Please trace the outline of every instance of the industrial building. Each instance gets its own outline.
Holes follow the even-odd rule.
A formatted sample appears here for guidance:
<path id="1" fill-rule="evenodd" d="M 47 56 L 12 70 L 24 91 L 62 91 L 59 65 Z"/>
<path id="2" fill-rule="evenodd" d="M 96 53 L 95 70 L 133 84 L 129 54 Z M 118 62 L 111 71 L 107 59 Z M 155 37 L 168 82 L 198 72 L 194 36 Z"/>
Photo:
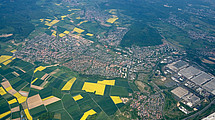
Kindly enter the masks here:
<path id="1" fill-rule="evenodd" d="M 181 87 L 176 87 L 178 88 L 172 89 L 174 90 L 170 91 L 178 97 L 181 98 L 189 93 L 189 91 Z"/>
<path id="2" fill-rule="evenodd" d="M 209 81 L 214 78 L 213 77 L 213 76 L 208 74 L 204 72 L 203 72 L 197 76 L 193 77 L 191 80 L 191 81 L 200 86 Z"/>
<path id="3" fill-rule="evenodd" d="M 188 67 L 183 69 L 179 71 L 179 74 L 183 75 L 185 78 L 190 79 L 195 76 L 200 74 L 202 71 L 193 67 L 194 66 L 190 66 Z"/>
<path id="4" fill-rule="evenodd" d="M 178 87 L 174 89 L 175 90 L 170 91 L 178 97 L 182 99 L 182 101 L 180 101 L 187 105 L 191 107 L 192 107 L 200 102 L 200 98 L 194 94 L 190 92 L 186 89 L 181 87 Z"/>
<path id="5" fill-rule="evenodd" d="M 210 92 L 214 95 L 215 95 L 215 79 L 213 79 L 211 80 L 205 84 L 204 83 L 203 88 Z"/>
<path id="6" fill-rule="evenodd" d="M 167 65 L 168 68 L 175 72 L 176 72 L 190 65 L 186 62 L 181 60 L 180 60 L 178 61 L 177 61 Z"/>

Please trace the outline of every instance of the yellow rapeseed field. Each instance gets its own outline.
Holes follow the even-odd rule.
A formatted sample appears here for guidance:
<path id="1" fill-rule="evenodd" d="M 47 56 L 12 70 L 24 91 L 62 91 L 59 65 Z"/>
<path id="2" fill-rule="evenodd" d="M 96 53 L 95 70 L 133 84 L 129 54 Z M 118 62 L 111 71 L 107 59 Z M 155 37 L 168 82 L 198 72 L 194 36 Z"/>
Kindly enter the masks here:
<path id="1" fill-rule="evenodd" d="M 72 30 L 80 34 L 85 31 L 79 28 L 76 27 Z"/>
<path id="2" fill-rule="evenodd" d="M 47 100 L 54 97 L 55 96 L 51 96 L 47 97 L 41 100 L 43 101 Z"/>
<path id="3" fill-rule="evenodd" d="M 122 101 L 119 96 L 110 96 L 114 103 L 117 104 L 122 103 Z"/>
<path id="4" fill-rule="evenodd" d="M 44 20 L 45 19 L 40 19 L 40 22 L 43 22 Z"/>
<path id="5" fill-rule="evenodd" d="M 64 33 L 60 33 L 59 35 L 60 37 L 64 37 L 66 35 Z"/>
<path id="6" fill-rule="evenodd" d="M 23 96 L 19 93 L 18 92 L 13 95 L 13 97 L 14 95 L 17 99 L 19 103 L 22 103 L 26 101 L 27 97 Z"/>
<path id="7" fill-rule="evenodd" d="M 13 89 L 11 86 L 4 89 L 7 91 L 9 91 Z"/>
<path id="8" fill-rule="evenodd" d="M 2 64 L 6 65 L 9 64 L 11 61 L 12 63 L 12 60 L 8 60 Z"/>
<path id="9" fill-rule="evenodd" d="M 52 36 L 55 36 L 56 38 L 56 33 L 58 32 L 54 31 L 53 30 Z"/>
<path id="10" fill-rule="evenodd" d="M 85 21 L 81 21 L 78 25 L 81 25 L 83 23 L 88 22 L 86 19 Z"/>
<path id="11" fill-rule="evenodd" d="M 106 85 L 102 84 L 95 83 L 85 82 L 82 88 L 82 90 L 85 90 L 86 92 L 90 92 L 94 93 L 95 91 L 95 94 L 100 95 L 104 95 L 104 93 Z"/>
<path id="12" fill-rule="evenodd" d="M 97 83 L 106 85 L 110 85 L 114 86 L 115 84 L 115 80 L 105 80 L 101 81 L 97 81 Z"/>
<path id="13" fill-rule="evenodd" d="M 17 98 L 21 97 L 21 94 L 17 92 L 13 95 L 13 96 Z"/>
<path id="14" fill-rule="evenodd" d="M 35 78 L 31 83 L 32 84 L 39 78 Z"/>
<path id="15" fill-rule="evenodd" d="M 108 11 L 110 12 L 108 13 L 115 14 L 116 14 L 116 9 L 112 9 Z"/>
<path id="16" fill-rule="evenodd" d="M 12 112 L 10 111 L 0 114 L 0 119 L 1 119 L 6 116 L 10 114 Z"/>
<path id="17" fill-rule="evenodd" d="M 27 97 L 23 96 L 22 96 L 18 98 L 18 101 L 20 104 L 26 101 L 27 99 Z"/>
<path id="18" fill-rule="evenodd" d="M 85 35 L 92 36 L 94 35 L 90 33 L 88 33 Z"/>
<path id="19" fill-rule="evenodd" d="M 51 21 L 51 19 L 44 19 L 47 21 Z"/>
<path id="20" fill-rule="evenodd" d="M 28 119 L 29 120 L 33 120 L 32 116 L 30 114 L 28 109 L 25 109 L 24 111 Z"/>
<path id="21" fill-rule="evenodd" d="M 2 88 L 4 87 L 0 87 L 0 95 L 5 95 L 6 93 L 6 91 Z"/>
<path id="22" fill-rule="evenodd" d="M 38 72 L 36 71 L 41 71 L 45 69 L 46 69 L 46 67 L 40 66 L 38 67 L 34 70 L 34 73 Z"/>
<path id="23" fill-rule="evenodd" d="M 54 3 L 56 4 L 54 5 L 60 6 L 61 4 Z"/>
<path id="24" fill-rule="evenodd" d="M 76 19 L 81 19 L 81 17 L 76 17 Z"/>
<path id="25" fill-rule="evenodd" d="M 72 79 L 67 82 L 61 90 L 70 90 L 73 84 L 76 80 L 76 77 L 73 77 Z"/>
<path id="26" fill-rule="evenodd" d="M 12 56 L 5 55 L 1 55 L 0 58 L 0 63 L 2 63 L 6 61 L 7 60 L 12 58 Z"/>
<path id="27" fill-rule="evenodd" d="M 81 95 L 76 95 L 78 96 L 74 96 L 73 98 L 76 102 L 77 101 L 83 98 Z"/>
<path id="28" fill-rule="evenodd" d="M 93 115 L 97 113 L 92 109 L 88 111 L 84 113 L 84 114 L 80 120 L 86 120 L 89 115 Z"/>
<path id="29" fill-rule="evenodd" d="M 7 65 L 15 59 L 17 58 L 15 57 L 10 60 L 5 61 L 5 62 L 2 64 Z"/>
<path id="30" fill-rule="evenodd" d="M 15 98 L 9 101 L 8 100 L 8 104 L 12 104 L 17 102 L 17 100 Z"/>
<path id="31" fill-rule="evenodd" d="M 69 31 L 64 31 L 65 34 L 69 34 Z"/>
<path id="32" fill-rule="evenodd" d="M 14 50 L 10 51 L 12 53 L 16 52 L 15 48 Z"/>
<path id="33" fill-rule="evenodd" d="M 49 23 L 48 21 L 45 21 L 45 25 L 49 26 L 50 27 L 59 22 L 61 20 L 53 20 L 53 21 Z"/>
<path id="34" fill-rule="evenodd" d="M 65 17 L 68 17 L 64 15 L 65 16 L 61 16 L 61 20 L 64 20 Z"/>
<path id="35" fill-rule="evenodd" d="M 113 17 L 115 18 L 109 18 L 107 21 L 107 22 L 112 23 L 114 23 L 117 19 L 118 21 L 118 17 Z"/>

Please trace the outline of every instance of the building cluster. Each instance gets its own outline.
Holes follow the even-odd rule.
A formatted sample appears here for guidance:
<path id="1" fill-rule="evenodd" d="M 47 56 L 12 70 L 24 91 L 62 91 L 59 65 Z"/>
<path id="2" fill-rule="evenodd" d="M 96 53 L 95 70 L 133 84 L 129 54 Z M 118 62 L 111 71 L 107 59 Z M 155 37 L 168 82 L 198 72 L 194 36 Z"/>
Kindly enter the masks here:
<path id="1" fill-rule="evenodd" d="M 171 92 L 181 99 L 181 102 L 189 106 L 189 107 L 193 107 L 196 105 L 200 104 L 200 103 L 203 98 L 207 98 L 215 95 L 215 77 L 212 75 L 201 70 L 196 67 L 195 67 L 184 61 L 180 60 L 179 60 L 166 65 L 165 70 L 166 73 L 170 73 L 171 75 L 171 79 L 175 81 L 178 85 L 179 86 L 171 91 Z"/>
<path id="2" fill-rule="evenodd" d="M 126 33 L 127 33 L 128 29 L 124 27 L 116 27 L 118 28 L 114 28 L 114 29 L 109 31 L 107 36 L 105 36 L 99 39 L 99 43 L 100 42 L 104 44 L 107 44 L 113 46 L 119 46 L 120 43 Z"/>
<path id="3" fill-rule="evenodd" d="M 142 94 L 138 92 L 134 93 L 136 94 L 133 99 L 131 105 L 130 103 L 130 107 L 136 110 L 137 112 L 139 117 L 141 117 L 141 119 L 162 119 L 162 106 L 164 102 L 160 94 L 156 94 L 149 96 L 142 95 Z"/>
<path id="4" fill-rule="evenodd" d="M 57 38 L 48 35 L 44 33 L 45 34 L 41 34 L 32 39 L 27 40 L 24 48 L 15 53 L 17 57 L 20 57 L 24 59 L 24 60 L 33 62 L 36 61 L 42 61 L 46 63 L 59 63 L 65 61 L 66 61 L 71 58 L 72 55 L 74 57 L 79 55 L 84 52 L 87 48 L 87 46 L 91 46 L 90 45 L 95 42 L 86 39 L 80 36 L 75 35 L 71 35 L 71 37 Z"/>
<path id="5" fill-rule="evenodd" d="M 189 106 L 189 107 L 193 107 L 195 105 L 200 102 L 200 98 L 196 96 L 196 95 L 191 92 L 190 93 L 187 89 L 180 87 L 176 87 L 178 88 L 173 89 L 171 92 L 181 99 L 183 100 L 181 102 Z"/>

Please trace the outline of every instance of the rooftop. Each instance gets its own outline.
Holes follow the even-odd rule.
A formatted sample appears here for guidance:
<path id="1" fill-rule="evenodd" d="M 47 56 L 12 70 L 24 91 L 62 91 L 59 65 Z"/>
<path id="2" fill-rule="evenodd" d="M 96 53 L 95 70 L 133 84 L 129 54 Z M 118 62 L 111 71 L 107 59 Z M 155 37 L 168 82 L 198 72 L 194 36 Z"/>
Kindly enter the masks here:
<path id="1" fill-rule="evenodd" d="M 212 79 L 212 80 L 204 85 L 203 84 L 203 88 L 204 88 L 208 91 L 215 95 L 215 79 Z"/>
<path id="2" fill-rule="evenodd" d="M 187 62 L 180 60 L 178 61 L 177 61 L 167 65 L 168 68 L 176 72 L 177 71 L 188 66 L 189 64 Z"/>
<path id="3" fill-rule="evenodd" d="M 198 85 L 201 85 L 206 82 L 213 78 L 214 77 L 204 72 L 201 73 L 201 74 L 191 79 L 191 81 L 192 81 Z"/>
<path id="4" fill-rule="evenodd" d="M 184 61 L 180 60 L 178 61 L 174 64 L 172 65 L 175 67 L 179 69 L 184 67 L 188 65 L 188 63 Z"/>
<path id="5" fill-rule="evenodd" d="M 185 89 L 181 87 L 178 87 L 173 90 L 171 92 L 180 98 L 181 98 L 189 93 L 188 90 Z"/>
<path id="6" fill-rule="evenodd" d="M 193 67 L 194 66 L 189 66 L 191 67 L 185 68 L 179 71 L 180 75 L 181 74 L 188 79 L 190 79 L 195 75 L 197 75 L 201 73 L 202 71 Z"/>

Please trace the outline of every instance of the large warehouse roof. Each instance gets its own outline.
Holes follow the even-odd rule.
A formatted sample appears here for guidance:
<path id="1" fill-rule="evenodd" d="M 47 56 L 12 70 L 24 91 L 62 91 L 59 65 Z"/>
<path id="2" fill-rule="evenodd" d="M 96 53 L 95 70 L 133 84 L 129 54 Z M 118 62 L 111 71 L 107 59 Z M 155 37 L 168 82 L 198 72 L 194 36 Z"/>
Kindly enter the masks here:
<path id="1" fill-rule="evenodd" d="M 191 81 L 192 81 L 198 85 L 201 85 L 206 82 L 213 78 L 214 77 L 204 72 L 201 73 L 201 74 L 191 79 Z"/>
<path id="2" fill-rule="evenodd" d="M 181 74 L 188 79 L 192 78 L 193 76 L 198 74 L 202 72 L 201 70 L 197 69 L 192 66 L 191 66 L 187 68 L 185 68 L 179 71 L 180 75 Z"/>
<path id="3" fill-rule="evenodd" d="M 189 93 L 188 90 L 185 89 L 181 87 L 178 87 L 173 90 L 171 92 L 180 98 L 181 98 Z"/>

